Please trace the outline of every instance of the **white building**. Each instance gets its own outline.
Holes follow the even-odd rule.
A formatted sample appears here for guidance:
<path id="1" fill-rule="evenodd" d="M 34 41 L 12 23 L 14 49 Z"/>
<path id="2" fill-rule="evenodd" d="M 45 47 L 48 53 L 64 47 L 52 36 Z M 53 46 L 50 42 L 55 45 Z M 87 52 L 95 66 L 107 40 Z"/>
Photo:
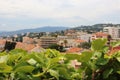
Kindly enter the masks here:
<path id="1" fill-rule="evenodd" d="M 114 40 L 116 38 L 120 38 L 120 27 L 104 27 L 103 32 L 108 33 L 110 36 L 111 34 L 111 36 Z"/>
<path id="2" fill-rule="evenodd" d="M 57 36 L 57 39 L 60 40 L 65 40 L 69 38 L 66 36 Z"/>
<path id="3" fill-rule="evenodd" d="M 80 36 L 80 39 L 85 40 L 87 43 L 89 41 L 92 36 L 92 34 L 84 34 Z"/>

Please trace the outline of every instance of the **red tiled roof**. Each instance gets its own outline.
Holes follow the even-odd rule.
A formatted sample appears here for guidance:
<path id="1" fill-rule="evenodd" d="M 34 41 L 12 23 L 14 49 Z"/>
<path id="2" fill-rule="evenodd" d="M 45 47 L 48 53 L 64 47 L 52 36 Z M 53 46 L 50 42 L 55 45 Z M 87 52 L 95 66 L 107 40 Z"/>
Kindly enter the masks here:
<path id="1" fill-rule="evenodd" d="M 18 42 L 17 43 L 15 48 L 20 49 L 21 49 L 29 51 L 33 49 L 34 47 L 35 49 L 35 45 L 33 44 L 29 44 Z"/>
<path id="2" fill-rule="evenodd" d="M 5 44 L 6 42 L 6 40 L 0 40 L 0 44 Z"/>
<path id="3" fill-rule="evenodd" d="M 75 42 L 82 43 L 87 41 L 84 40 L 79 39 L 75 40 Z"/>
<path id="4" fill-rule="evenodd" d="M 101 32 L 96 32 L 98 33 L 94 33 L 93 35 L 100 36 L 108 36 L 108 34 Z"/>
<path id="5" fill-rule="evenodd" d="M 69 51 L 66 52 L 79 52 L 83 49 L 81 48 L 74 47 L 67 50 Z"/>

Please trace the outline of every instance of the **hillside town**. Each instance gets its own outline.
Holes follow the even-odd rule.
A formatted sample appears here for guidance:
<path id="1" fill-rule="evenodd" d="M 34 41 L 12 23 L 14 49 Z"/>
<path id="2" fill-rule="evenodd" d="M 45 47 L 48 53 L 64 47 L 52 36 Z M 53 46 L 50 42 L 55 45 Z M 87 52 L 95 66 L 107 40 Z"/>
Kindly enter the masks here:
<path id="1" fill-rule="evenodd" d="M 25 50 L 29 52 L 40 52 L 50 48 L 53 49 L 55 49 L 63 53 L 81 53 L 82 51 L 89 50 L 89 49 L 91 45 L 91 41 L 92 41 L 99 38 L 106 38 L 107 40 L 108 36 L 110 36 L 112 41 L 116 41 L 120 39 L 120 26 L 115 27 L 113 26 L 106 26 L 108 27 L 104 27 L 102 31 L 97 32 L 89 33 L 85 31 L 80 31 L 71 29 L 63 30 L 65 31 L 53 32 L 48 32 L 32 33 L 29 32 L 25 34 L 24 33 L 18 34 L 12 35 L 14 36 L 0 37 L 0 49 L 1 53 L 3 51 L 9 51 L 13 49 L 21 49 Z"/>

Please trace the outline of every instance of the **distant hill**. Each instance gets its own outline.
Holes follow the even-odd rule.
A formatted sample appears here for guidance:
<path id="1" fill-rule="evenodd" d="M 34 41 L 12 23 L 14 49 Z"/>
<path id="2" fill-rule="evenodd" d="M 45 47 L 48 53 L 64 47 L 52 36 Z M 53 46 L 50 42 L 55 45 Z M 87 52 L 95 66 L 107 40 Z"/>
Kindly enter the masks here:
<path id="1" fill-rule="evenodd" d="M 64 30 L 69 29 L 69 27 L 59 26 L 45 26 L 43 27 L 31 29 L 26 29 L 14 31 L 6 32 L 2 32 L 4 31 L 0 32 L 0 36 L 5 36 L 17 34 L 31 32 L 52 32 Z"/>
<path id="2" fill-rule="evenodd" d="M 85 31 L 89 33 L 98 32 L 98 31 L 102 31 L 104 27 L 106 27 L 111 26 L 112 28 L 112 26 L 117 27 L 119 26 L 120 28 L 120 24 L 95 24 L 95 25 L 81 26 L 76 27 L 72 28 L 61 26 L 46 26 L 38 28 L 30 29 L 16 30 L 18 31 L 5 32 L 1 31 L 3 32 L 0 32 L 0 36 L 4 36 L 17 34 L 31 32 L 52 32 L 64 30 L 69 29 L 79 31 Z"/>
<path id="3" fill-rule="evenodd" d="M 81 31 L 85 31 L 89 32 L 90 31 L 95 32 L 102 31 L 104 27 L 118 27 L 119 26 L 120 28 L 120 24 L 96 24 L 94 25 L 82 26 L 74 27 L 76 28 L 71 28 L 71 29 L 79 31 L 80 30 Z"/>

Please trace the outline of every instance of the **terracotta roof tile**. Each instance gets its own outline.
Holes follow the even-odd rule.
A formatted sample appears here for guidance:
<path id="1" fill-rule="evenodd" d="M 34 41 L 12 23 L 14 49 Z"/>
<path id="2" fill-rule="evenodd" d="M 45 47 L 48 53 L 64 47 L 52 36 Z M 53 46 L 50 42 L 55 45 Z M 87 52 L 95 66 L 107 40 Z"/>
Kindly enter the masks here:
<path id="1" fill-rule="evenodd" d="M 0 44 L 5 44 L 6 42 L 6 40 L 0 40 Z"/>
<path id="2" fill-rule="evenodd" d="M 33 49 L 34 47 L 35 49 L 35 45 L 33 44 L 29 44 L 25 43 L 17 42 L 16 47 L 14 48 L 21 49 L 29 51 Z"/>
<path id="3" fill-rule="evenodd" d="M 93 35 L 100 36 L 108 36 L 108 34 L 101 32 L 96 32 L 98 33 L 94 33 Z"/>
<path id="4" fill-rule="evenodd" d="M 87 41 L 84 40 L 79 39 L 75 40 L 75 42 L 82 43 Z"/>
<path id="5" fill-rule="evenodd" d="M 67 50 L 69 51 L 66 51 L 71 53 L 74 52 L 79 52 L 83 49 L 81 48 L 74 47 Z"/>

